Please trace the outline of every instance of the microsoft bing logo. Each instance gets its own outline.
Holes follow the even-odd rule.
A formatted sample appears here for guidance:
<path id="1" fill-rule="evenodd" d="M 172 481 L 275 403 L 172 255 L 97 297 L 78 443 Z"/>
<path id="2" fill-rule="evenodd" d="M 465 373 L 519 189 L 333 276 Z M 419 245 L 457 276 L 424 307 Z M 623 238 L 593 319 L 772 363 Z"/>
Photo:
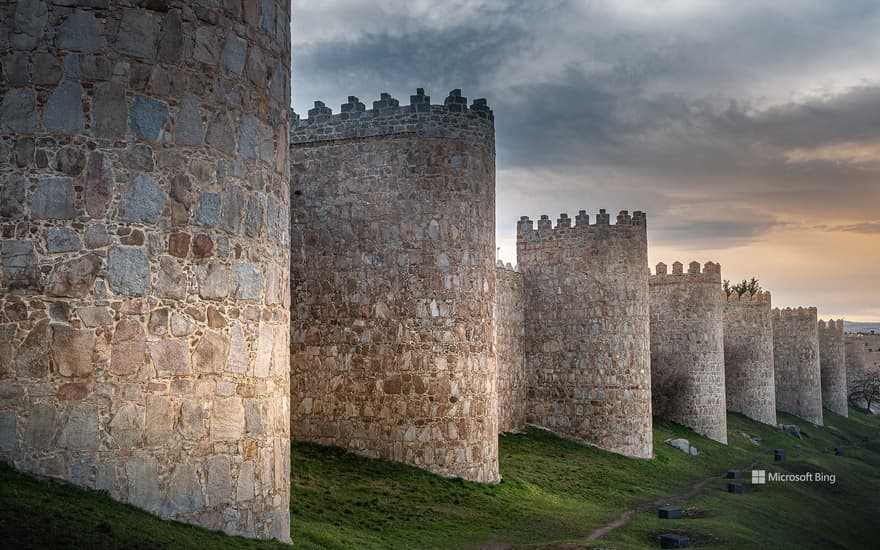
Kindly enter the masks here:
<path id="1" fill-rule="evenodd" d="M 766 470 L 752 470 L 752 474 L 751 481 L 752 484 L 766 484 Z"/>

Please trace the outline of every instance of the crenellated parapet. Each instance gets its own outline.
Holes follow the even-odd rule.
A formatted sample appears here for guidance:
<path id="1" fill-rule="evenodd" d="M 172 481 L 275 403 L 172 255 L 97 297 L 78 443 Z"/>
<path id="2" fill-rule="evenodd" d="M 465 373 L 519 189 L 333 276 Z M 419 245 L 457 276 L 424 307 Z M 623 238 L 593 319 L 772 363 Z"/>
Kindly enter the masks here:
<path id="1" fill-rule="evenodd" d="M 727 443 L 723 318 L 724 304 L 720 263 L 708 262 L 703 265 L 695 261 L 689 263 L 686 270 L 681 261 L 672 263 L 672 274 L 664 263 L 657 264 L 654 274 L 648 277 L 650 296 L 651 373 L 652 403 L 655 415 L 690 427 L 701 434 L 723 443 Z"/>
<path id="2" fill-rule="evenodd" d="M 735 292 L 732 293 L 726 296 L 726 302 L 729 304 L 743 303 L 741 304 L 771 304 L 771 295 L 769 291 L 759 291 L 753 294 L 747 292 L 741 295 Z"/>
<path id="3" fill-rule="evenodd" d="M 561 213 L 557 219 L 555 227 L 548 215 L 541 215 L 536 224 L 527 216 L 522 216 L 517 224 L 517 241 L 540 242 L 557 241 L 613 231 L 635 233 L 644 233 L 646 228 L 646 221 L 645 214 L 640 211 L 634 211 L 631 216 L 628 210 L 621 210 L 616 218 L 616 224 L 610 224 L 610 214 L 604 209 L 600 209 L 594 223 L 590 223 L 590 217 L 585 210 L 580 210 L 573 220 L 565 213 Z"/>
<path id="4" fill-rule="evenodd" d="M 772 309 L 772 316 L 774 347 L 774 366 L 777 408 L 819 425 L 823 424 L 821 376 L 817 312 L 815 307 Z"/>
<path id="5" fill-rule="evenodd" d="M 818 326 L 822 395 L 822 402 L 823 406 L 842 416 L 848 416 L 848 397 L 847 386 L 846 349 L 843 319 L 833 320 L 818 320 Z"/>
<path id="6" fill-rule="evenodd" d="M 315 101 L 306 118 L 292 117 L 290 144 L 296 144 L 397 134 L 418 133 L 439 137 L 471 138 L 478 142 L 494 141 L 494 115 L 485 99 L 476 99 L 469 105 L 459 89 L 452 90 L 442 104 L 431 104 L 431 98 L 425 94 L 424 89 L 420 88 L 410 98 L 410 105 L 403 105 L 389 94 L 382 92 L 378 100 L 372 102 L 371 110 L 358 97 L 349 96 L 347 102 L 341 105 L 340 112 L 336 114 L 323 101 Z"/>
<path id="7" fill-rule="evenodd" d="M 701 266 L 700 262 L 693 261 L 688 264 L 687 271 L 684 270 L 684 265 L 677 261 L 672 264 L 672 270 L 669 274 L 668 267 L 665 263 L 661 262 L 656 265 L 654 274 L 650 276 L 649 283 L 653 285 L 658 284 L 706 283 L 721 285 L 721 268 L 720 264 L 712 262 L 707 262 Z"/>

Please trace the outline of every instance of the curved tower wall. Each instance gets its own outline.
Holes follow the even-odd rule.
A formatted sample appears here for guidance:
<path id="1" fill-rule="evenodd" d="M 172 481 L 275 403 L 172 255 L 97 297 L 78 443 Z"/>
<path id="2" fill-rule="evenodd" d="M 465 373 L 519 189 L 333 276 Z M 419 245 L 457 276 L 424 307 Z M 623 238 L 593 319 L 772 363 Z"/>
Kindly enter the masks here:
<path id="1" fill-rule="evenodd" d="M 402 462 L 442 474 L 483 482 L 499 481 L 497 449 L 498 417 L 493 311 L 495 292 L 495 158 L 493 117 L 484 100 L 475 100 L 470 108 L 458 89 L 451 92 L 444 105 L 433 105 L 420 89 L 404 107 L 385 93 L 369 110 L 353 96 L 336 116 L 319 101 L 307 119 L 295 122 L 291 134 L 293 213 L 292 405 L 293 438 L 344 447 L 364 455 Z"/>
<path id="2" fill-rule="evenodd" d="M 161 516 L 245 536 L 289 540 L 288 265 L 288 201 L 287 129 L 289 124 L 290 4 L 285 0 L 208 7 L 188 2 L 16 2 L 0 4 L 0 53 L 4 67 L 0 93 L 0 219 L 2 223 L 0 301 L 0 457 L 18 468 L 95 488 Z"/>
<path id="3" fill-rule="evenodd" d="M 772 312 L 774 347 L 774 366 L 777 409 L 794 415 L 818 425 L 823 423 L 817 311 L 814 307 L 806 308 L 800 307 L 796 309 L 788 308 L 782 309 L 774 308 Z"/>
<path id="4" fill-rule="evenodd" d="M 862 335 L 858 334 L 845 334 L 845 354 L 846 374 L 848 386 L 848 390 L 852 389 L 853 382 L 862 378 L 868 371 L 867 343 Z"/>
<path id="5" fill-rule="evenodd" d="M 753 295 L 747 294 L 740 296 L 735 293 L 727 297 L 724 306 L 724 356 L 726 403 L 728 410 L 741 413 L 755 420 L 776 426 L 776 414 L 775 382 L 773 356 L 773 331 L 771 315 L 771 296 L 769 292 L 759 292 Z"/>
<path id="6" fill-rule="evenodd" d="M 610 225 L 609 214 L 601 210 L 592 226 L 585 211 L 579 212 L 574 225 L 566 214 L 561 214 L 555 229 L 547 216 L 542 216 L 535 229 L 532 221 L 523 216 L 518 224 L 517 239 L 518 268 L 523 276 L 526 368 L 529 376 L 527 422 L 624 455 L 652 458 L 652 433 L 648 305 L 646 221 L 643 213 L 622 211 L 617 217 L 617 225 Z"/>
<path id="7" fill-rule="evenodd" d="M 649 277 L 650 301 L 651 373 L 652 403 L 655 415 L 692 428 L 698 433 L 722 443 L 727 443 L 723 325 L 724 295 L 721 285 L 720 265 L 708 261 L 702 271 L 699 262 L 690 262 L 687 274 L 683 272 L 683 265 L 675 261 L 672 273 L 668 275 L 666 264 L 657 264 L 656 274 Z"/>
<path id="8" fill-rule="evenodd" d="M 847 378 L 845 354 L 845 341 L 843 320 L 818 321 L 821 380 L 822 405 L 832 411 L 843 416 L 848 416 L 848 407 Z"/>
<path id="9" fill-rule="evenodd" d="M 498 261 L 495 272 L 496 276 L 495 323 L 495 342 L 498 370 L 499 432 L 517 431 L 524 428 L 526 421 L 527 374 L 525 368 L 525 353 L 523 293 L 522 275 L 508 264 Z"/>

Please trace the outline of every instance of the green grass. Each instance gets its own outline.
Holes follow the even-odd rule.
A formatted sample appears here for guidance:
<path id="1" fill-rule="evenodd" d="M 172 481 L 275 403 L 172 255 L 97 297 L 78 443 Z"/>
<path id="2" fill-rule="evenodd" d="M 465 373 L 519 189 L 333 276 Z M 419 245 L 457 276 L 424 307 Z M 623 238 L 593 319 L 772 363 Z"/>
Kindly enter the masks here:
<path id="1" fill-rule="evenodd" d="M 292 536 L 297 548 L 585 548 L 602 547 L 622 549 L 656 547 L 660 532 L 686 532 L 696 545 L 717 548 L 876 548 L 880 527 L 874 519 L 880 506 L 880 418 L 852 410 L 848 420 L 825 410 L 826 428 L 817 428 L 780 412 L 779 422 L 800 425 L 806 436 L 803 440 L 733 413 L 728 416 L 730 445 L 717 444 L 673 423 L 654 421 L 655 460 L 630 459 L 562 439 L 537 429 L 500 438 L 501 485 L 489 486 L 440 477 L 410 467 L 367 459 L 336 449 L 301 443 L 293 445 Z M 267 548 L 281 545 L 245 540 L 155 518 L 132 507 L 113 502 L 108 496 L 34 478 L 2 466 L 0 470 L 0 538 L 7 547 L 180 548 Z M 722 474 L 731 468 L 745 468 L 752 463 L 769 471 L 822 471 L 837 474 L 837 484 L 771 483 L 760 488 L 746 484 L 744 495 L 727 494 Z M 668 500 L 687 510 L 687 517 L 679 521 L 658 521 L 655 509 L 634 515 L 632 521 L 597 541 L 584 541 L 585 534 L 641 503 L 682 493 L 696 482 L 712 477 L 700 494 L 686 501 Z M 694 458 L 662 443 L 670 437 L 686 437 L 702 451 Z M 787 448 L 787 462 L 773 463 L 773 448 Z M 763 438 L 759 447 L 741 435 L 741 431 Z M 835 456 L 828 448 L 844 446 L 844 456 Z M 872 437 L 870 445 L 860 445 L 865 435 Z"/>

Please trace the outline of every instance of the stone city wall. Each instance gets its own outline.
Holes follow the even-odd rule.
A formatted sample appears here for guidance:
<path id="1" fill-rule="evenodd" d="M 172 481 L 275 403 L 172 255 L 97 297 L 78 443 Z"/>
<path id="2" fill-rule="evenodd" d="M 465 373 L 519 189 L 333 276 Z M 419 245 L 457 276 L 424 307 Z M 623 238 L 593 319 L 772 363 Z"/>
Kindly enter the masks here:
<path id="1" fill-rule="evenodd" d="M 224 2 L 222 7 L 190 2 L 44 2 L 39 0 L 0 3 L 0 189 L 0 272 L 0 457 L 18 468 L 99 490 L 164 517 L 244 536 L 289 540 L 288 217 L 288 137 L 290 89 L 290 2 Z"/>
<path id="2" fill-rule="evenodd" d="M 518 269 L 523 277 L 526 369 L 529 377 L 527 422 L 617 453 L 642 458 L 652 458 L 652 433 L 648 304 L 646 219 L 642 212 L 619 212 L 616 225 L 610 225 L 610 215 L 601 209 L 592 226 L 586 211 L 580 211 L 574 223 L 566 214 L 561 214 L 555 229 L 547 216 L 542 216 L 535 229 L 532 221 L 523 216 L 518 224 L 517 239 Z"/>
<path id="3" fill-rule="evenodd" d="M 343 447 L 367 456 L 403 462 L 438 473 L 481 482 L 498 482 L 498 411 L 493 312 L 495 293 L 495 158 L 493 117 L 484 100 L 475 100 L 469 107 L 458 89 L 450 93 L 443 105 L 433 105 L 421 89 L 406 106 L 384 93 L 371 110 L 353 96 L 336 116 L 321 102 L 292 127 L 291 142 L 293 252 L 291 352 L 291 411 L 294 438 Z"/>
<path id="4" fill-rule="evenodd" d="M 741 296 L 736 293 L 727 296 L 724 306 L 724 357 L 726 404 L 728 410 L 738 412 L 755 420 L 776 426 L 776 409 L 772 319 L 771 314 L 771 294 L 764 291 L 753 294 L 746 293 Z"/>
<path id="5" fill-rule="evenodd" d="M 702 271 L 699 262 L 691 262 L 685 274 L 681 262 L 674 262 L 671 274 L 667 273 L 667 266 L 661 262 L 656 266 L 656 274 L 649 276 L 652 408 L 657 416 L 689 427 L 698 433 L 722 443 L 727 443 L 723 327 L 724 293 L 722 289 L 720 265 L 712 262 L 706 263 Z"/>
<path id="6" fill-rule="evenodd" d="M 774 368 L 777 409 L 794 415 L 818 425 L 823 422 L 817 311 L 814 307 L 800 308 L 773 308 L 772 313 L 774 348 Z"/>
<path id="7" fill-rule="evenodd" d="M 495 272 L 496 276 L 496 293 L 494 310 L 495 324 L 495 341 L 498 369 L 499 431 L 504 432 L 518 431 L 525 426 L 526 418 L 527 374 L 525 368 L 525 353 L 523 291 L 522 275 L 509 264 L 498 261 Z"/>
<path id="8" fill-rule="evenodd" d="M 835 413 L 844 416 L 848 416 L 848 409 L 844 328 L 843 319 L 826 321 L 820 320 L 818 324 L 822 401 L 823 406 Z"/>

